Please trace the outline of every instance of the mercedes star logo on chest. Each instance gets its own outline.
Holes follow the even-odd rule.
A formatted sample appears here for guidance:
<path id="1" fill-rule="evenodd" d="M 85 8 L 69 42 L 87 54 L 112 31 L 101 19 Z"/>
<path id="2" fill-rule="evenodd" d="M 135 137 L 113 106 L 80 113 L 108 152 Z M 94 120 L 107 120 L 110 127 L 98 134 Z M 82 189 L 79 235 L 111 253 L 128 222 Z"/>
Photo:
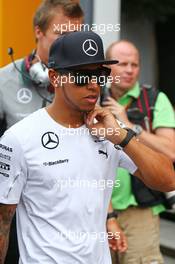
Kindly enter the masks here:
<path id="1" fill-rule="evenodd" d="M 56 134 L 53 132 L 45 132 L 47 133 L 43 134 L 42 139 L 41 137 L 42 146 L 47 149 L 55 149 L 59 144 L 59 139 L 57 135 L 58 134 Z"/>
<path id="2" fill-rule="evenodd" d="M 21 88 L 17 93 L 17 99 L 20 103 L 25 104 L 29 103 L 30 101 L 31 103 L 32 97 L 32 92 L 27 88 Z"/>

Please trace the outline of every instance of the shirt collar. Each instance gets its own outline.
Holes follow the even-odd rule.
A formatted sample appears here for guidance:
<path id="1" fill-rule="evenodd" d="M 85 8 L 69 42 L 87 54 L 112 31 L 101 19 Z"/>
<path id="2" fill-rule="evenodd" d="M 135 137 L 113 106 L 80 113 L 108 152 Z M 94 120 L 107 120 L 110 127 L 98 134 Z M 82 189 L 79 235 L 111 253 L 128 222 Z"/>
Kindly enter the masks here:
<path id="1" fill-rule="evenodd" d="M 132 97 L 136 99 L 137 98 L 138 98 L 140 94 L 140 89 L 139 84 L 137 81 L 136 84 L 126 93 L 121 97 L 118 101 L 120 104 L 125 105 L 130 101 Z"/>

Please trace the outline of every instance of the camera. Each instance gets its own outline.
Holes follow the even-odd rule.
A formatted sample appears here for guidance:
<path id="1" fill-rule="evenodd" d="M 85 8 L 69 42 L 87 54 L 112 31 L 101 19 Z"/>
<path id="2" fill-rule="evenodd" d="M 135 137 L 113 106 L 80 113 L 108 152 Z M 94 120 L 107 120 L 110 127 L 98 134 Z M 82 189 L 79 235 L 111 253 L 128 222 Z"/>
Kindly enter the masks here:
<path id="1" fill-rule="evenodd" d="M 100 105 L 103 106 L 103 101 L 104 103 L 107 99 L 107 98 L 111 96 L 111 94 L 110 90 L 107 86 L 103 86 L 101 89 L 100 101 Z"/>

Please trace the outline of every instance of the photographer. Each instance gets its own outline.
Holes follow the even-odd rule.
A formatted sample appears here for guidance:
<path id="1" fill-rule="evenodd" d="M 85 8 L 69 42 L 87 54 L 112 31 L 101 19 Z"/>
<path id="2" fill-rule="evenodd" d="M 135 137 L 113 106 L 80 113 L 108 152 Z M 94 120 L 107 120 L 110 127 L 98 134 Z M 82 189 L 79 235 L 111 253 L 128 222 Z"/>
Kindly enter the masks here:
<path id="1" fill-rule="evenodd" d="M 124 123 L 128 127 L 135 131 L 140 141 L 154 150 L 162 153 L 166 155 L 173 161 L 175 160 L 175 123 L 174 112 L 169 100 L 165 94 L 154 89 L 148 85 L 140 85 L 138 81 L 140 69 L 140 57 L 139 52 L 133 43 L 123 40 L 112 43 L 107 50 L 107 59 L 118 59 L 120 63 L 111 66 L 111 75 L 114 81 L 116 76 L 120 76 L 120 82 L 113 81 L 109 90 L 108 98 L 103 102 L 103 106 L 111 111 L 117 119 Z M 162 264 L 163 260 L 159 246 L 159 213 L 163 212 L 165 208 L 163 204 L 164 200 L 164 194 L 153 190 L 155 188 L 147 188 L 141 181 L 137 180 L 127 170 L 117 169 L 117 179 L 120 179 L 120 188 L 113 188 L 112 199 L 113 208 L 119 213 L 117 219 L 127 238 L 128 244 L 128 249 L 125 253 L 119 254 L 120 264 L 126 264 L 131 263 L 135 264 L 146 263 L 157 263 Z M 116 264 L 115 254 L 113 254 L 113 264 Z M 164 169 L 160 165 L 159 170 Z M 141 156 L 144 158 L 144 154 Z"/>

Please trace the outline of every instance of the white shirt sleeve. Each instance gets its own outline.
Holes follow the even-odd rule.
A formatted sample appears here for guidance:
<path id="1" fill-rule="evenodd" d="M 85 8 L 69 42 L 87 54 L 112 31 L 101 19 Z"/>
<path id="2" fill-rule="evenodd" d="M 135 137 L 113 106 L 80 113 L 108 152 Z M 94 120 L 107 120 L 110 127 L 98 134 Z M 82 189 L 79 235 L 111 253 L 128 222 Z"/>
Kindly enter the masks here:
<path id="1" fill-rule="evenodd" d="M 23 152 L 21 147 L 15 136 L 9 131 L 7 131 L 0 139 L 0 203 L 9 204 L 18 204 L 27 178 L 27 167 L 25 161 Z"/>
<path id="2" fill-rule="evenodd" d="M 134 162 L 133 162 L 129 156 L 122 151 L 120 151 L 119 167 L 123 168 L 129 171 L 129 173 L 133 174 L 137 169 L 137 167 Z"/>

